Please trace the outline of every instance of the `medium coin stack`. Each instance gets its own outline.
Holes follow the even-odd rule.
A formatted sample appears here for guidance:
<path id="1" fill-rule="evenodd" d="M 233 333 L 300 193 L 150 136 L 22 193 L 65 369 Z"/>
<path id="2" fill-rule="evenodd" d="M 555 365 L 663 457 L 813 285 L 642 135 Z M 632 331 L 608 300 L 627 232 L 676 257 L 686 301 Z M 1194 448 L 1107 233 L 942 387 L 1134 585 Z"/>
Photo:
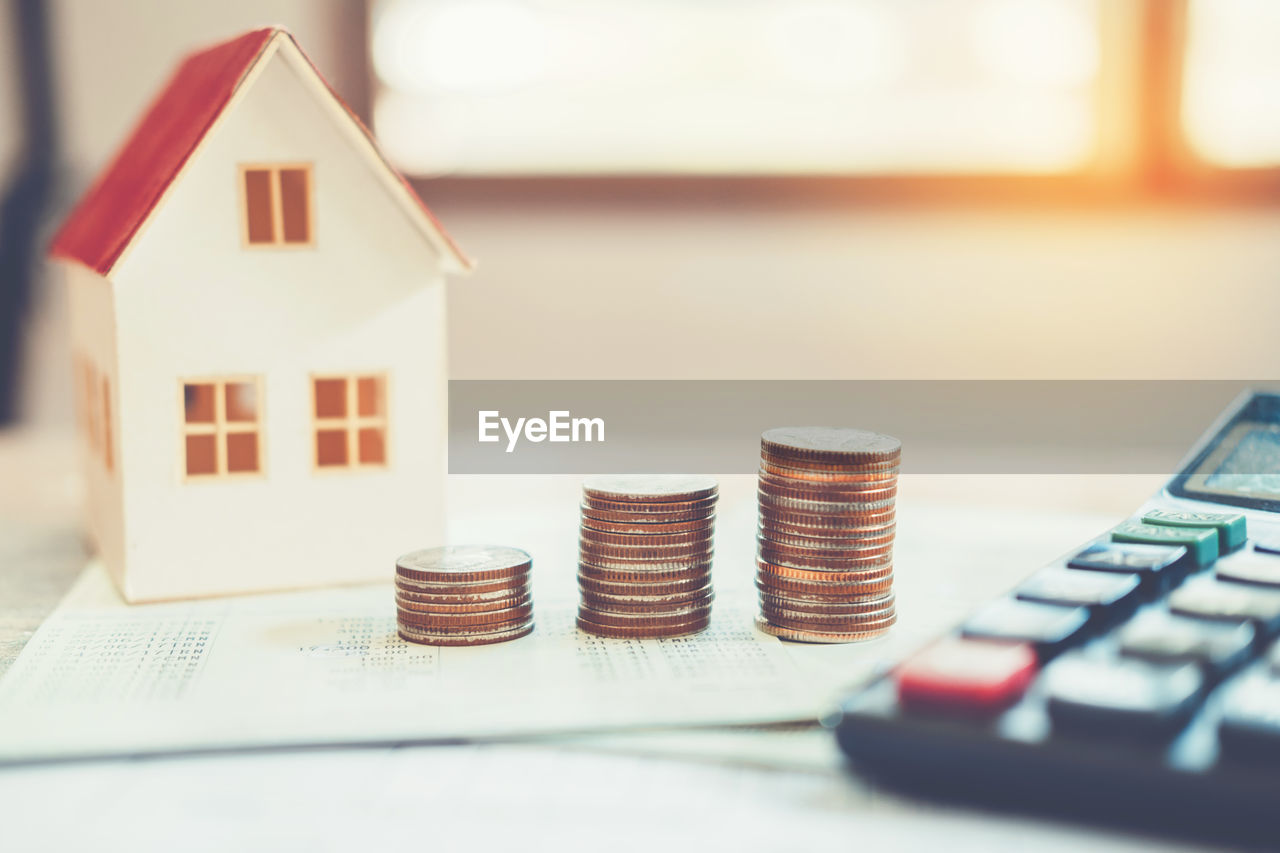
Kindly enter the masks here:
<path id="1" fill-rule="evenodd" d="M 581 515 L 579 570 L 580 607 L 577 623 L 580 629 L 603 637 L 626 638 L 675 637 L 699 632 L 708 627 L 713 597 L 711 575 L 714 523 L 718 486 L 713 478 L 697 476 L 623 476 L 590 478 L 584 482 Z"/>
<path id="2" fill-rule="evenodd" d="M 411 552 L 396 560 L 395 595 L 399 636 L 408 641 L 437 646 L 467 646 L 497 643 L 525 636 L 533 630 L 532 599 L 530 586 L 531 558 L 525 551 L 510 547 L 471 545 L 438 547 Z"/>
<path id="3" fill-rule="evenodd" d="M 892 553 L 895 529 L 895 502 L 901 445 L 896 438 L 862 430 L 818 427 L 774 428 L 762 433 L 758 494 L 759 511 L 757 576 L 760 610 L 756 625 L 763 631 L 786 639 L 815 643 L 842 643 L 870 639 L 884 634 L 896 620 L 892 578 Z"/>

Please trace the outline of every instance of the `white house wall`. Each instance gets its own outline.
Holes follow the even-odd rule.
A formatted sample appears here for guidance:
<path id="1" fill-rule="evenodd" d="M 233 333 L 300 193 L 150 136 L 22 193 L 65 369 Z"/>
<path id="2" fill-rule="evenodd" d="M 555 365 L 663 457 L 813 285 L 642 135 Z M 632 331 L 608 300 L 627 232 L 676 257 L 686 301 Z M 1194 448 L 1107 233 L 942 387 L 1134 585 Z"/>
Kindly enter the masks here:
<path id="1" fill-rule="evenodd" d="M 214 128 L 116 271 L 122 409 L 128 412 L 128 430 L 120 437 L 129 461 L 125 495 L 127 526 L 127 598 L 149 600 L 389 578 L 398 553 L 442 541 L 446 430 L 445 295 L 438 259 L 377 176 L 298 75 L 299 70 L 277 53 Z M 184 482 L 180 379 L 255 374 L 263 381 L 261 476 Z M 314 470 L 311 374 L 388 372 L 387 470 Z M 238 165 L 312 162 L 315 246 L 303 248 L 243 248 Z"/>
<path id="2" fill-rule="evenodd" d="M 83 476 L 86 524 L 89 535 L 106 561 L 118 572 L 123 556 L 122 474 L 119 407 L 120 389 L 116 350 L 115 317 L 111 284 L 85 267 L 68 264 L 64 266 L 73 354 L 74 384 L 77 412 L 82 425 L 78 438 Z M 86 402 L 95 408 L 98 438 L 96 446 L 91 446 L 84 424 Z M 92 400 L 86 401 L 79 372 L 83 364 L 91 365 L 95 379 Z M 101 425 L 103 415 L 102 384 L 105 378 L 110 394 L 110 425 L 104 430 Z M 110 440 L 112 465 L 107 468 L 101 442 Z"/>

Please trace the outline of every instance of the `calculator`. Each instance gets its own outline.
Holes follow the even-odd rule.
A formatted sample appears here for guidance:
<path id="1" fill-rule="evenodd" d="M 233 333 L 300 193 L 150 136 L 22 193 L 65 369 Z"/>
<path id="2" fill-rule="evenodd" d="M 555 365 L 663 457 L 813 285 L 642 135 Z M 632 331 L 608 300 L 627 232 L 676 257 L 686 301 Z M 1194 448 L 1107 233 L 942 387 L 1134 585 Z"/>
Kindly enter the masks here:
<path id="1" fill-rule="evenodd" d="M 1194 446 L 1177 474 L 1129 518 L 1034 572 L 1007 594 L 987 603 L 950 632 L 844 699 L 832 725 L 855 771 L 911 792 L 1157 829 L 1214 840 L 1240 840 L 1280 847 L 1280 394 L 1253 392 L 1238 399 Z"/>

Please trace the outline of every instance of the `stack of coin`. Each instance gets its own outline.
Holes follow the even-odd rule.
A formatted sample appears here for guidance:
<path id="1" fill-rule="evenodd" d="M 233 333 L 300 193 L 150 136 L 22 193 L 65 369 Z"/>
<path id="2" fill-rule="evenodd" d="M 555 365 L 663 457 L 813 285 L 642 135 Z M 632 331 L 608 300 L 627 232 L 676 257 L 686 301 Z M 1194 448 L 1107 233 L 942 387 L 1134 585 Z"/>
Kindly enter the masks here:
<path id="1" fill-rule="evenodd" d="M 406 640 L 435 646 L 467 646 L 497 643 L 525 636 L 533 630 L 532 601 L 530 584 L 531 558 L 525 551 L 509 547 L 472 545 L 439 547 L 411 552 L 396 560 L 395 595 L 399 636 Z"/>
<path id="2" fill-rule="evenodd" d="M 714 479 L 698 476 L 621 476 L 591 478 L 584 482 L 578 578 L 581 597 L 577 624 L 582 630 L 604 637 L 629 638 L 675 637 L 703 631 L 709 623 L 713 595 L 711 579 L 714 521 L 718 487 Z"/>
<path id="3" fill-rule="evenodd" d="M 862 430 L 820 427 L 774 428 L 762 433 L 758 494 L 759 510 L 757 580 L 761 610 L 757 622 L 762 631 L 787 639 L 815 643 L 844 643 L 874 638 L 886 632 L 896 619 L 892 587 L 895 502 L 901 445 L 896 438 Z"/>

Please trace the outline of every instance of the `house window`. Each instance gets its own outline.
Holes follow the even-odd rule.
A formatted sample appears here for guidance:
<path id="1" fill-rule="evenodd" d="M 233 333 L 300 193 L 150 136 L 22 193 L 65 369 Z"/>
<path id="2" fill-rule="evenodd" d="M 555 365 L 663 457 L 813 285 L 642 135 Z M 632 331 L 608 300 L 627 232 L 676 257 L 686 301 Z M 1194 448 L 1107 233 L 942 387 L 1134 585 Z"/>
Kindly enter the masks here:
<path id="1" fill-rule="evenodd" d="M 244 239 L 247 244 L 257 246 L 308 245 L 313 243 L 312 202 L 312 169 L 310 165 L 255 166 L 241 166 L 241 178 L 244 214 Z"/>
<path id="2" fill-rule="evenodd" d="M 196 380 L 183 382 L 184 471 L 188 478 L 220 477 L 258 473 L 262 472 L 260 426 L 262 407 L 260 381 L 256 378 L 237 378 Z"/>
<path id="3" fill-rule="evenodd" d="M 108 378 L 104 375 L 101 381 L 101 412 L 102 426 L 103 460 L 105 468 L 109 472 L 113 470 L 114 463 L 113 446 L 113 435 L 111 415 L 110 385 Z"/>
<path id="4" fill-rule="evenodd" d="M 386 434 L 387 430 L 386 376 L 377 374 L 312 377 L 316 467 L 321 469 L 368 467 L 384 467 L 387 462 Z"/>

